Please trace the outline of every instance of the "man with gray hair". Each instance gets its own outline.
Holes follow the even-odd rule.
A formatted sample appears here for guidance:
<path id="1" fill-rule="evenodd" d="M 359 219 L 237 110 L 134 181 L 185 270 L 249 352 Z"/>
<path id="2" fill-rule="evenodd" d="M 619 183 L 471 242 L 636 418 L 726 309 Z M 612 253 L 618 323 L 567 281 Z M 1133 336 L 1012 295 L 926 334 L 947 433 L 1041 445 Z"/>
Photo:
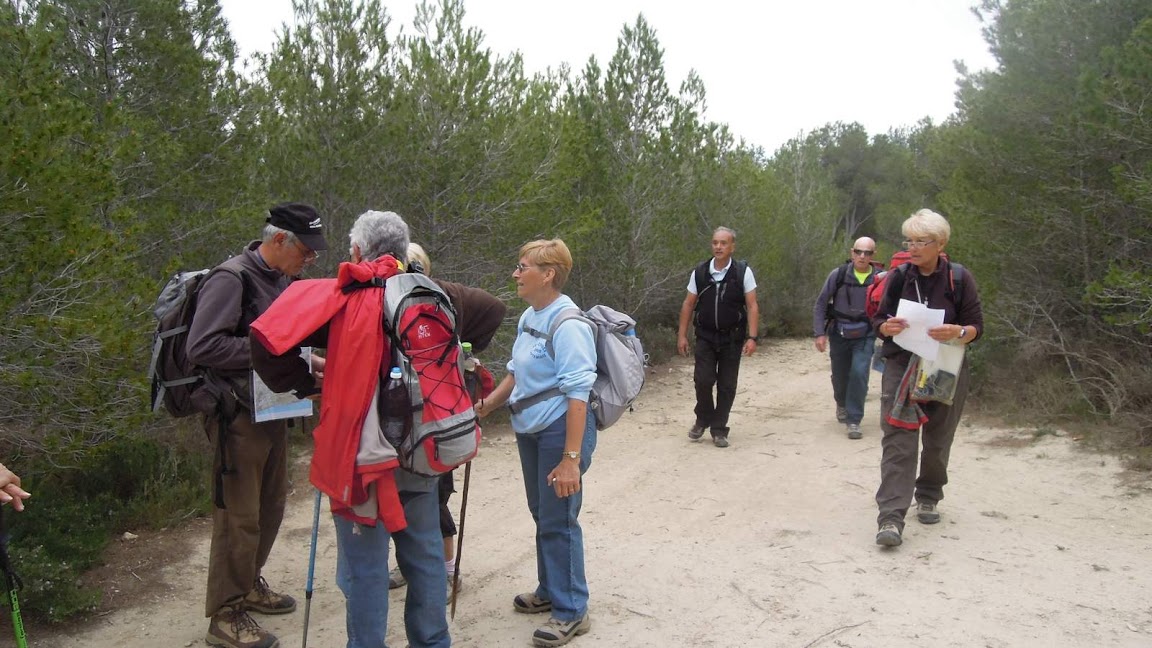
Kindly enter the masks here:
<path id="1" fill-rule="evenodd" d="M 284 420 L 254 423 L 251 412 L 249 327 L 326 246 L 320 217 L 312 206 L 287 202 L 269 209 L 262 240 L 251 242 L 242 253 L 217 266 L 202 283 L 186 346 L 188 360 L 208 370 L 211 379 L 221 385 L 219 416 L 205 417 L 206 430 L 214 448 L 214 490 L 215 504 L 207 583 L 206 614 L 211 620 L 205 639 L 209 644 L 231 648 L 270 648 L 279 644 L 276 636 L 262 629 L 248 614 L 251 610 L 271 615 L 294 612 L 297 603 L 290 596 L 273 591 L 261 575 L 283 519 L 288 485 L 287 432 Z"/>
<path id="2" fill-rule="evenodd" d="M 435 477 L 422 477 L 399 467 L 394 445 L 380 446 L 378 385 L 390 366 L 389 344 L 381 322 L 382 299 L 377 291 L 386 279 L 406 270 L 409 230 L 402 218 L 393 212 L 368 211 L 357 218 L 350 231 L 350 262 L 340 264 L 337 278 L 296 283 L 252 326 L 253 360 L 257 372 L 272 390 L 306 396 L 316 392 L 316 383 L 297 350 L 304 345 L 327 348 L 320 423 L 315 431 L 310 480 L 330 498 L 337 539 L 337 583 L 346 598 L 346 627 L 350 648 L 376 648 L 385 646 L 389 600 L 389 547 L 394 541 L 397 562 L 408 583 L 404 619 L 408 643 L 414 648 L 446 648 L 451 642 L 446 618 L 447 578 Z M 506 312 L 503 303 L 483 290 L 434 280 L 449 296 L 457 314 L 459 340 L 490 340 Z"/>
<path id="3" fill-rule="evenodd" d="M 741 354 L 749 356 L 755 352 L 758 339 L 759 316 L 755 278 L 747 263 L 733 258 L 736 245 L 736 233 L 727 227 L 718 227 L 713 233 L 711 243 L 713 257 L 699 264 L 690 276 L 686 296 L 680 312 L 677 345 L 679 354 L 687 356 L 689 348 L 687 333 L 690 321 L 694 326 L 696 341 L 694 379 L 696 393 L 695 420 L 688 433 L 689 440 L 698 441 L 709 428 L 715 447 L 725 448 L 729 446 L 729 416 L 736 392 Z"/>

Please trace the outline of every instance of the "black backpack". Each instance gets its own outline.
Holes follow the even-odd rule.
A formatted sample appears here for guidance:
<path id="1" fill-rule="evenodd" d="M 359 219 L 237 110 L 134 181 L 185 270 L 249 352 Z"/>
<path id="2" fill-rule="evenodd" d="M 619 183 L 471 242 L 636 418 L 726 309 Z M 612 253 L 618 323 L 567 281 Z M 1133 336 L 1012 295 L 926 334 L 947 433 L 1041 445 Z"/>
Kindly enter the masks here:
<path id="1" fill-rule="evenodd" d="M 188 333 L 194 317 L 199 291 L 205 281 L 216 271 L 230 272 L 239 277 L 246 290 L 247 286 L 243 273 L 224 265 L 216 268 L 177 273 L 162 289 L 153 308 L 153 313 L 158 321 L 154 337 L 149 373 L 151 384 L 151 410 L 156 413 L 163 407 L 172 417 L 181 418 L 196 414 L 215 413 L 221 397 L 219 382 L 203 368 L 193 364 L 187 357 L 186 348 Z"/>

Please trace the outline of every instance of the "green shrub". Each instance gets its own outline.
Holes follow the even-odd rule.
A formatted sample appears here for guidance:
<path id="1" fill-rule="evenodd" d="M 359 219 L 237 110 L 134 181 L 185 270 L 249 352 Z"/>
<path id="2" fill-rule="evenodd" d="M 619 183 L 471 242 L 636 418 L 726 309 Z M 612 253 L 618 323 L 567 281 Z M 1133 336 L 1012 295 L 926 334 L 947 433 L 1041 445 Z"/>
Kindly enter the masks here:
<path id="1" fill-rule="evenodd" d="M 77 577 L 100 562 L 102 552 L 111 538 L 127 530 L 163 528 L 188 517 L 206 514 L 211 506 L 207 487 L 212 458 L 205 444 L 190 443 L 188 438 L 162 439 L 139 436 L 122 436 L 94 448 L 75 466 L 54 466 L 45 458 L 24 457 L 19 464 L 40 467 L 22 475 L 25 485 L 34 495 L 28 513 L 6 517 L 11 526 L 10 552 L 14 566 L 25 584 L 21 599 L 22 610 L 31 618 L 57 623 L 92 610 L 99 602 L 100 593 L 79 586 Z"/>

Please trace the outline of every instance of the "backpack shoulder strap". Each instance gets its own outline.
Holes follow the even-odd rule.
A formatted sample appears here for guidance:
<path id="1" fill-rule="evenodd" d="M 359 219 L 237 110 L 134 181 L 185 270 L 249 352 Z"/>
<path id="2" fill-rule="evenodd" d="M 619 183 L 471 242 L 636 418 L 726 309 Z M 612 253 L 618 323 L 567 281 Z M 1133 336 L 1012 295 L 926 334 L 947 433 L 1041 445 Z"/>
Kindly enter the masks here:
<path id="1" fill-rule="evenodd" d="M 553 339 L 560 325 L 569 320 L 577 319 L 587 322 L 596 332 L 596 326 L 578 307 L 571 307 L 563 310 L 556 316 L 546 333 L 525 325 L 520 330 L 535 337 L 546 340 L 546 349 L 550 356 L 555 358 L 555 350 L 553 344 Z M 506 406 L 514 414 L 518 413 L 531 406 L 549 399 L 561 394 L 559 387 L 552 388 L 532 395 L 515 402 L 509 401 Z"/>
<path id="2" fill-rule="evenodd" d="M 910 266 L 910 262 L 906 262 L 888 271 L 886 278 L 886 282 L 884 294 L 881 298 L 880 306 L 882 307 L 887 303 L 894 299 L 898 300 L 899 296 L 902 292 Z"/>
<path id="3" fill-rule="evenodd" d="M 965 267 L 960 263 L 949 260 L 949 292 L 958 313 L 962 308 L 963 288 L 965 282 L 967 271 Z"/>
<path id="4" fill-rule="evenodd" d="M 837 271 L 836 280 L 831 293 L 829 296 L 829 301 L 830 305 L 834 301 L 836 294 L 845 284 L 848 270 L 852 263 L 850 262 L 840 265 Z"/>
<path id="5" fill-rule="evenodd" d="M 251 311 L 256 315 L 255 310 L 251 305 L 254 299 L 250 276 L 238 264 L 232 262 L 239 257 L 233 257 L 213 267 L 199 284 L 200 289 L 216 272 L 224 272 L 235 276 L 241 282 L 241 297 L 240 301 L 241 315 L 241 325 L 247 328 L 247 324 L 243 322 L 245 316 Z"/>
<path id="6" fill-rule="evenodd" d="M 745 276 L 748 268 L 748 264 L 746 260 L 733 260 L 733 270 L 735 271 L 733 276 L 736 282 L 742 287 L 744 282 Z M 742 289 L 740 293 L 744 293 Z"/>
<path id="7" fill-rule="evenodd" d="M 710 281 L 709 264 L 711 263 L 711 259 L 707 259 L 696 266 L 695 273 L 695 280 L 698 295 L 703 291 L 704 287 L 708 285 Z"/>
<path id="8" fill-rule="evenodd" d="M 549 331 L 545 333 L 531 327 L 525 326 L 521 329 L 526 333 L 545 340 L 548 353 L 554 358 L 555 354 L 553 339 L 560 326 L 567 321 L 574 319 L 582 320 L 592 327 L 594 334 L 596 329 L 595 323 L 588 319 L 578 307 L 572 307 L 563 310 L 557 315 L 549 327 Z"/>

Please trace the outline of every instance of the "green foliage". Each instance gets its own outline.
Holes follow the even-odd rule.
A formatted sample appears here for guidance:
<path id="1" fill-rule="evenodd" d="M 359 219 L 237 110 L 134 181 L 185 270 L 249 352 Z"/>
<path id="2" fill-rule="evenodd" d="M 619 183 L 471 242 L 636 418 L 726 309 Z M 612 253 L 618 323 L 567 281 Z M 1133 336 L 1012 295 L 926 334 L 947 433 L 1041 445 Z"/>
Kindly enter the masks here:
<path id="1" fill-rule="evenodd" d="M 1112 420 L 1133 409 L 1152 419 L 1152 403 L 1143 395 L 1152 390 L 1137 370 L 1152 361 L 1147 324 L 1151 194 L 1148 185 L 1150 127 L 1143 105 L 1152 86 L 1149 60 L 1152 8 L 1145 2 L 1114 0 L 1087 3 L 1070 0 L 998 2 L 990 0 L 981 5 L 990 44 L 1001 65 L 996 70 L 966 76 L 960 96 L 961 116 L 934 145 L 935 176 L 948 178 L 940 200 L 952 217 L 958 255 L 979 271 L 986 313 L 1020 349 L 1039 350 L 1064 368 L 1080 404 Z"/>
<path id="2" fill-rule="evenodd" d="M 110 536 L 126 530 L 157 529 L 212 510 L 206 486 L 212 458 L 204 443 L 188 443 L 174 447 L 169 441 L 124 435 L 99 445 L 83 456 L 78 466 L 65 468 L 44 464 L 22 471 L 23 484 L 35 495 L 27 514 L 11 515 L 6 519 L 12 526 L 12 558 L 27 587 L 21 593 L 23 610 L 32 617 L 57 622 L 91 609 L 99 602 L 99 593 L 86 589 L 77 583 L 77 576 L 98 563 Z M 18 459 L 9 464 L 33 466 Z"/>
<path id="3" fill-rule="evenodd" d="M 325 216 L 333 249 L 314 271 L 329 275 L 344 257 L 340 242 L 355 216 L 368 208 L 398 211 L 433 258 L 437 276 L 487 288 L 520 310 L 508 277 L 519 245 L 538 237 L 564 237 L 577 263 L 567 290 L 580 304 L 606 303 L 634 314 L 653 358 L 668 356 L 690 268 L 707 257 L 710 233 L 721 224 L 738 230 L 737 257 L 750 261 L 761 287 L 762 332 L 806 334 L 818 287 L 859 235 L 877 238 L 882 259 L 899 244 L 902 219 L 920 207 L 938 208 L 954 226 L 948 253 L 974 270 L 985 310 L 986 336 L 970 356 L 982 379 L 1013 389 L 983 389 L 982 397 L 1010 393 L 1018 406 L 1063 417 L 1105 416 L 1135 429 L 1152 422 L 1152 294 L 1151 283 L 1152 125 L 1144 108 L 1152 89 L 1152 11 L 1145 0 L 985 0 L 980 9 L 999 68 L 962 77 L 957 117 L 874 135 L 855 122 L 822 125 L 766 156 L 707 119 L 705 82 L 694 73 L 669 81 L 656 28 L 641 16 L 622 27 L 612 59 L 528 75 L 519 54 L 492 52 L 481 31 L 467 24 L 463 0 L 421 4 L 411 29 L 397 34 L 380 0 L 294 0 L 295 19 L 244 78 L 235 69 L 236 50 L 216 2 L 37 0 L 0 4 L 0 241 L 0 315 L 7 324 L 0 350 L 0 434 L 36 490 L 37 516 L 21 516 L 18 534 L 34 611 L 48 619 L 62 619 L 93 604 L 92 594 L 72 589 L 73 574 L 96 562 L 109 533 L 128 527 L 165 525 L 206 510 L 204 449 L 162 444 L 178 434 L 145 412 L 151 301 L 170 272 L 214 265 L 258 233 L 267 205 L 286 200 L 312 202 Z M 485 360 L 498 368 L 512 340 L 509 326 Z M 1035 374 L 1031 379 L 1005 369 L 1019 361 Z"/>

